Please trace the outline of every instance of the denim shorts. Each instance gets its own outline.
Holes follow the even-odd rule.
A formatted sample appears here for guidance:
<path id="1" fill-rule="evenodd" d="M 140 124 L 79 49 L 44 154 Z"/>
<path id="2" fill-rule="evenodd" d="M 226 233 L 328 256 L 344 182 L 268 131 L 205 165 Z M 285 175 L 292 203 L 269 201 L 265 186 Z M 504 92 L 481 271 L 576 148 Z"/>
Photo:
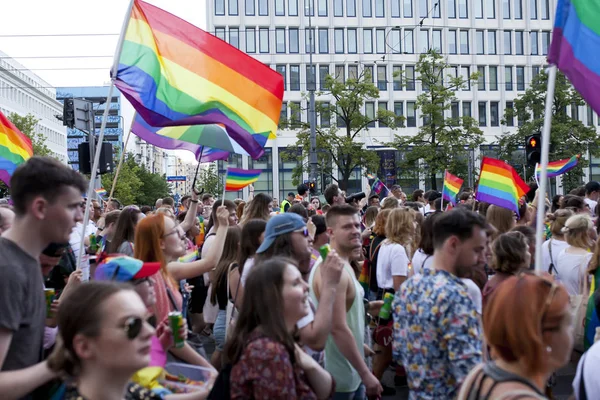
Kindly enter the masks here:
<path id="1" fill-rule="evenodd" d="M 213 327 L 213 335 L 215 340 L 216 350 L 219 351 L 223 351 L 226 338 L 226 310 L 219 310 L 217 316 L 215 323 Z"/>

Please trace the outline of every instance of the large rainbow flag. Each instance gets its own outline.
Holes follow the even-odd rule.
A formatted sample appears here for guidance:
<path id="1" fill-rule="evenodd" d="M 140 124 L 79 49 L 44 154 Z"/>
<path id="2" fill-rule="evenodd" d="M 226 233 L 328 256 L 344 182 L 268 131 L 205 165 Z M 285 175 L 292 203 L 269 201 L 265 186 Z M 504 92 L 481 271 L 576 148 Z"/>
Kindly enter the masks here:
<path id="1" fill-rule="evenodd" d="M 529 187 L 521 178 L 512 166 L 502 161 L 487 157 L 483 157 L 481 167 L 480 177 L 475 198 L 481 202 L 485 202 L 512 210 L 519 214 L 519 199 L 529 191 Z"/>
<path id="2" fill-rule="evenodd" d="M 580 155 L 575 155 L 568 159 L 559 160 L 557 161 L 549 162 L 547 168 L 547 177 L 552 178 L 563 174 L 569 171 L 575 167 L 578 163 Z M 539 179 L 541 172 L 541 167 L 538 163 L 535 172 L 537 179 Z"/>
<path id="3" fill-rule="evenodd" d="M 32 144 L 29 138 L 19 131 L 16 127 L 5 115 L 0 112 L 0 179 L 10 187 L 10 178 L 17 167 L 28 159 L 33 156 L 33 151 Z"/>
<path id="4" fill-rule="evenodd" d="M 600 51 L 600 6 L 600 0 L 558 0 L 552 39 L 548 57 L 548 62 L 557 66 L 569 79 L 575 88 L 596 112 L 600 114 L 600 59 L 597 55 Z"/>
<path id="5" fill-rule="evenodd" d="M 253 158 L 263 155 L 264 147 L 254 139 L 253 134 L 259 134 L 267 138 L 274 138 L 280 114 L 284 89 L 283 78 L 279 73 L 216 37 L 161 9 L 139 0 L 135 0 L 119 57 L 115 84 L 149 125 L 158 127 L 221 124 L 226 128 L 228 134 Z"/>
<path id="6" fill-rule="evenodd" d="M 449 201 L 452 205 L 456 205 L 456 197 L 464 181 L 464 180 L 457 177 L 447 171 L 445 171 L 443 186 L 442 196 L 444 200 Z"/>

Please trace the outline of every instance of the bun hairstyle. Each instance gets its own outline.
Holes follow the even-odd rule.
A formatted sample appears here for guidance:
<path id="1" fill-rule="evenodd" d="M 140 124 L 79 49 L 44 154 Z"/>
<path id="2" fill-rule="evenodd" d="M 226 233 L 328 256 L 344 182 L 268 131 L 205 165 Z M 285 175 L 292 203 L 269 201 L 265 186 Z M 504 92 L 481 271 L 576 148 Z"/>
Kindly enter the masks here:
<path id="1" fill-rule="evenodd" d="M 575 214 L 567 219 L 565 225 L 560 232 L 564 233 L 567 243 L 572 246 L 581 248 L 586 250 L 592 247 L 593 244 L 588 235 L 588 231 L 593 228 L 593 224 L 589 215 L 583 214 Z"/>
<path id="2" fill-rule="evenodd" d="M 516 274 L 524 265 L 526 261 L 525 254 L 527 252 L 529 244 L 527 238 L 523 233 L 515 231 L 502 234 L 493 242 L 492 257 L 492 268 L 496 271 L 508 274 Z"/>
<path id="3" fill-rule="evenodd" d="M 566 223 L 569 218 L 574 215 L 573 211 L 566 209 L 559 209 L 552 213 L 548 214 L 547 218 L 550 222 L 550 229 L 553 236 L 562 236 L 563 234 L 562 230 Z"/>
<path id="4" fill-rule="evenodd" d="M 62 299 L 57 317 L 58 325 L 58 334 L 56 346 L 48 359 L 48 365 L 51 370 L 56 372 L 64 378 L 75 377 L 81 372 L 81 362 L 73 347 L 73 341 L 76 335 L 83 335 L 89 337 L 95 337 L 99 334 L 103 318 L 103 311 L 102 306 L 106 300 L 115 294 L 123 290 L 131 290 L 131 286 L 125 284 L 113 282 L 94 281 L 77 287 L 64 299 Z"/>

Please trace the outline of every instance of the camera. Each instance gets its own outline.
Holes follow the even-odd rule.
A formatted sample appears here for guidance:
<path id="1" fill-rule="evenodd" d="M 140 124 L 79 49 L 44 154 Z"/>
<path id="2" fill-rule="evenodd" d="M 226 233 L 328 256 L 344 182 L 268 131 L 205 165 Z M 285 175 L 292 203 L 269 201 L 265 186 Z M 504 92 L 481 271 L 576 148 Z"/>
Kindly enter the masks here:
<path id="1" fill-rule="evenodd" d="M 346 197 L 345 200 L 346 203 L 349 204 L 360 201 L 361 200 L 366 197 L 366 194 L 363 192 L 359 192 Z"/>

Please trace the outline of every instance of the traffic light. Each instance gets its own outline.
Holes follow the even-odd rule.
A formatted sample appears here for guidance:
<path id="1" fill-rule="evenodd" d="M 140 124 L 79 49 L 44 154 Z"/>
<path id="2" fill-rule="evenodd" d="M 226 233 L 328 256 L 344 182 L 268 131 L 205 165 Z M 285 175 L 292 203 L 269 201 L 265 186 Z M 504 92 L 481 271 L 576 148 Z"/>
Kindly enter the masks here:
<path id="1" fill-rule="evenodd" d="M 315 195 L 317 194 L 316 183 L 315 181 L 312 181 L 308 183 L 309 189 L 309 191 L 311 195 Z"/>
<path id="2" fill-rule="evenodd" d="M 74 128 L 75 122 L 75 113 L 74 100 L 70 98 L 64 100 L 63 109 L 63 125 L 68 127 L 70 128 Z"/>
<path id="3" fill-rule="evenodd" d="M 535 164 L 539 163 L 541 158 L 541 134 L 535 134 L 527 137 L 526 148 L 526 154 L 527 164 L 530 166 L 535 166 Z"/>

